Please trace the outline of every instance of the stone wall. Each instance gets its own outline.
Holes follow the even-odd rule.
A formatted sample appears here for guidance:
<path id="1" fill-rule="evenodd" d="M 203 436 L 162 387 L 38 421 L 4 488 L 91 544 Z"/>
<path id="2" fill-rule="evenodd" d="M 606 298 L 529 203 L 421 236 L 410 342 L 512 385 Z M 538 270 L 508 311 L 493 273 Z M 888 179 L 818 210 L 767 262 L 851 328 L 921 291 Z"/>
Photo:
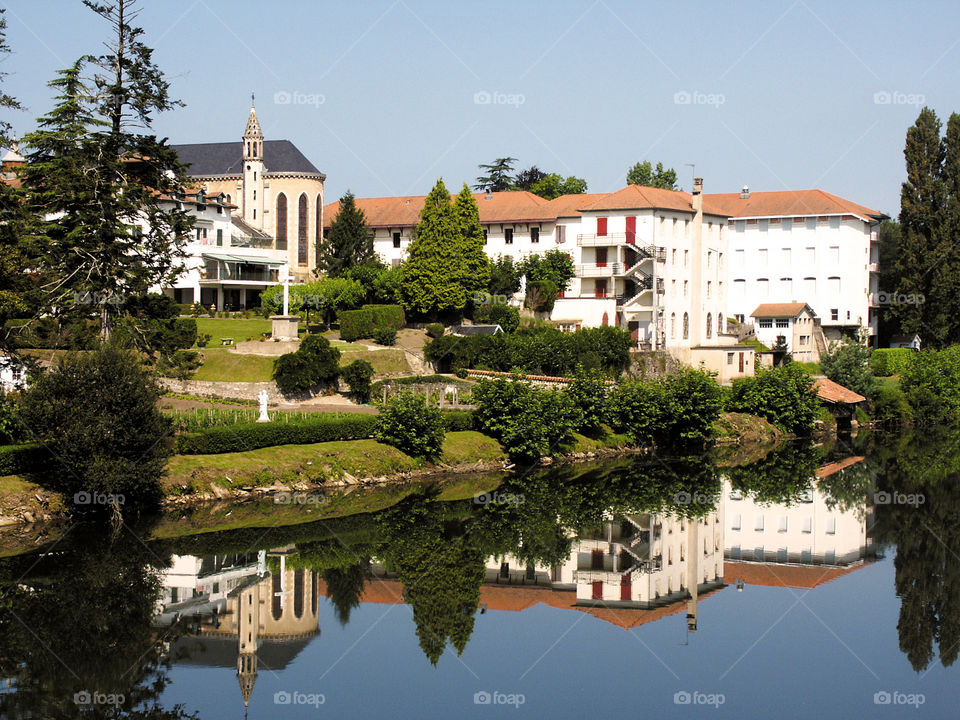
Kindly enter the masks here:
<path id="1" fill-rule="evenodd" d="M 211 396 L 215 397 L 257 400 L 261 390 L 266 390 L 271 403 L 285 401 L 274 382 L 224 382 L 189 380 L 180 380 L 169 378 L 159 378 L 160 384 L 170 392 L 193 395 L 204 397 Z"/>

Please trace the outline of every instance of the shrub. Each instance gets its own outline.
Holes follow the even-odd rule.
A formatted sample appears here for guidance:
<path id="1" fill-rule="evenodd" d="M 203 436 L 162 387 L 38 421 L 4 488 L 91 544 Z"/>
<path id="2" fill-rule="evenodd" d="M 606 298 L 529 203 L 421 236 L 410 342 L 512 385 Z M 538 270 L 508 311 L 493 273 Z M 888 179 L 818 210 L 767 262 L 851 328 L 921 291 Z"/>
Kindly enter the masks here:
<path id="1" fill-rule="evenodd" d="M 290 395 L 308 391 L 314 384 L 314 375 L 308 360 L 297 352 L 284 354 L 274 361 L 273 378 L 280 392 L 285 395 Z"/>
<path id="2" fill-rule="evenodd" d="M 412 456 L 430 459 L 438 457 L 441 452 L 444 436 L 444 421 L 442 412 L 438 409 L 428 406 L 424 397 L 408 391 L 403 391 L 388 401 L 378 414 L 375 435 L 378 440 L 394 447 Z"/>
<path id="3" fill-rule="evenodd" d="M 341 369 L 340 374 L 349 386 L 351 394 L 357 402 L 366 403 L 370 402 L 371 392 L 371 379 L 374 373 L 373 368 L 370 363 L 359 358 Z"/>
<path id="4" fill-rule="evenodd" d="M 156 364 L 156 370 L 159 375 L 166 377 L 171 377 L 183 380 L 188 379 L 191 373 L 199 368 L 201 364 L 198 351 L 184 350 L 177 350 L 170 355 L 161 357 Z"/>
<path id="5" fill-rule="evenodd" d="M 207 428 L 187 434 L 176 436 L 176 451 L 181 454 L 215 454 L 246 451 L 259 448 L 290 444 L 307 444 L 343 440 L 363 439 L 373 437 L 376 424 L 377 416 L 357 413 L 331 415 L 319 414 L 314 418 L 294 423 L 245 423 Z"/>
<path id="6" fill-rule="evenodd" d="M 123 494 L 127 503 L 153 503 L 161 497 L 159 481 L 170 450 L 164 439 L 171 431 L 170 421 L 157 408 L 159 393 L 156 383 L 144 372 L 135 356 L 112 347 L 108 347 L 91 353 L 63 359 L 56 368 L 40 376 L 23 397 L 21 416 L 31 431 L 57 458 L 58 472 L 44 475 L 52 488 L 72 497 L 77 492 Z M 87 509 L 106 509 L 102 506 L 88 505 Z"/>
<path id="7" fill-rule="evenodd" d="M 960 346 L 954 346 L 941 350 L 926 350 L 914 353 L 912 360 L 901 372 L 900 386 L 914 414 L 914 421 L 918 424 L 939 424 L 956 421 L 960 416 Z"/>
<path id="8" fill-rule="evenodd" d="M 301 342 L 297 351 L 280 356 L 274 362 L 273 378 L 281 392 L 285 395 L 300 393 L 319 385 L 330 386 L 335 382 L 339 372 L 340 351 L 332 346 L 324 335 L 307 335 Z"/>
<path id="9" fill-rule="evenodd" d="M 212 335 L 208 333 L 199 334 L 196 340 L 196 345 L 201 348 L 206 347 L 212 338 Z"/>
<path id="10" fill-rule="evenodd" d="M 557 297 L 558 291 L 557 285 L 551 281 L 547 280 L 538 280 L 536 281 L 528 281 L 526 285 L 526 306 L 534 311 L 543 312 L 548 312 L 552 311 Z"/>
<path id="11" fill-rule="evenodd" d="M 913 420 L 913 411 L 904 393 L 898 386 L 881 386 L 874 397 L 874 417 L 880 422 L 887 424 L 910 424 Z"/>
<path id="12" fill-rule="evenodd" d="M 475 323 L 482 324 L 499 324 L 505 333 L 512 333 L 518 328 L 520 320 L 520 316 L 518 308 L 503 304 L 497 303 L 481 305 L 475 308 L 473 318 Z"/>
<path id="13" fill-rule="evenodd" d="M 870 360 L 870 368 L 875 376 L 882 377 L 901 374 L 911 362 L 917 351 L 907 348 L 881 348 L 873 351 Z"/>
<path id="14" fill-rule="evenodd" d="M 871 354 L 871 349 L 865 345 L 858 342 L 850 342 L 842 344 L 831 344 L 830 350 L 822 355 L 820 361 L 820 368 L 826 377 L 866 397 L 872 397 L 876 390 L 877 383 L 868 365 Z"/>
<path id="15" fill-rule="evenodd" d="M 0 446 L 0 477 L 8 475 L 19 475 L 35 473 L 53 464 L 55 460 L 48 450 L 41 445 L 29 444 L 27 445 L 10 445 Z"/>
<path id="16" fill-rule="evenodd" d="M 371 314 L 371 321 L 372 325 L 371 330 L 375 330 L 381 328 L 391 328 L 397 332 L 404 327 L 406 323 L 405 317 L 403 309 L 400 305 L 392 304 L 370 304 L 361 306 L 361 310 L 368 310 Z"/>
<path id="17" fill-rule="evenodd" d="M 443 412 L 443 417 L 445 430 L 448 432 L 473 430 L 475 426 L 474 415 L 471 411 L 461 410 L 447 411 Z"/>
<path id="18" fill-rule="evenodd" d="M 385 346 L 391 346 L 395 345 L 397 332 L 391 328 L 379 328 L 374 331 L 373 338 L 377 344 Z"/>
<path id="19" fill-rule="evenodd" d="M 340 339 L 347 342 L 352 342 L 359 339 L 371 337 L 372 333 L 372 322 L 373 314 L 371 310 L 367 309 L 343 311 L 339 312 L 340 332 Z"/>
<path id="20" fill-rule="evenodd" d="M 458 368 L 455 372 L 456 377 L 460 378 L 464 378 L 468 377 L 468 373 L 466 368 Z"/>
<path id="21" fill-rule="evenodd" d="M 441 337 L 444 333 L 445 327 L 440 323 L 431 323 L 426 326 L 426 332 L 429 337 L 433 338 L 437 338 Z"/>
<path id="22" fill-rule="evenodd" d="M 734 380 L 727 410 L 734 412 L 744 412 L 764 417 L 785 432 L 799 434 L 807 433 L 813 428 L 819 405 L 813 379 L 792 362 L 779 367 L 758 370 L 754 377 Z"/>
<path id="23" fill-rule="evenodd" d="M 596 435 L 600 431 L 602 423 L 606 420 L 607 412 L 607 388 L 604 375 L 598 370 L 585 371 L 579 366 L 574 382 L 567 387 L 566 391 L 579 411 L 575 429 L 588 435 Z"/>
<path id="24" fill-rule="evenodd" d="M 18 396 L 13 394 L 5 394 L 0 391 L 0 446 L 17 443 L 26 439 L 26 430 L 17 416 L 18 410 L 17 404 Z"/>
<path id="25" fill-rule="evenodd" d="M 578 412 L 569 394 L 561 391 L 538 389 L 526 382 L 499 379 L 480 381 L 474 390 L 473 395 L 477 409 L 474 414 L 476 422 L 483 430 L 499 440 L 508 454 L 513 458 L 523 460 L 535 460 L 545 455 L 549 455 L 558 444 L 569 436 L 577 423 Z"/>

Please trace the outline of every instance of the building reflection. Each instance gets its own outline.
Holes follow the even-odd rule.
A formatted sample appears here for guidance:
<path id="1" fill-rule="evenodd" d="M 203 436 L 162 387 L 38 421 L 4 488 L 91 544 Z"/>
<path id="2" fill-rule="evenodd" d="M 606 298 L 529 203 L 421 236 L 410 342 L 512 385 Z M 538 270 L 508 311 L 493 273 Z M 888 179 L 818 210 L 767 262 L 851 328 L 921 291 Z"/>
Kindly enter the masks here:
<path id="1" fill-rule="evenodd" d="M 287 558 L 296 551 L 290 547 L 276 550 L 201 558 L 194 556 L 174 556 L 172 565 L 163 578 L 163 595 L 155 623 L 161 629 L 179 623 L 187 628 L 188 634 L 169 644 L 169 656 L 177 664 L 217 667 L 235 667 L 245 708 L 249 702 L 260 667 L 274 671 L 284 669 L 320 631 L 318 625 L 318 601 L 320 594 L 318 574 L 312 570 L 287 568 Z"/>
<path id="2" fill-rule="evenodd" d="M 874 521 L 874 508 L 868 505 L 842 510 L 832 504 L 830 497 L 813 483 L 797 503 L 760 503 L 736 490 L 726 480 L 723 487 L 726 508 L 725 527 L 726 544 L 724 553 L 728 578 L 749 584 L 792 587 L 816 587 L 862 567 L 877 555 L 870 532 Z M 815 473 L 819 481 L 865 461 L 864 457 L 850 457 L 821 467 Z"/>

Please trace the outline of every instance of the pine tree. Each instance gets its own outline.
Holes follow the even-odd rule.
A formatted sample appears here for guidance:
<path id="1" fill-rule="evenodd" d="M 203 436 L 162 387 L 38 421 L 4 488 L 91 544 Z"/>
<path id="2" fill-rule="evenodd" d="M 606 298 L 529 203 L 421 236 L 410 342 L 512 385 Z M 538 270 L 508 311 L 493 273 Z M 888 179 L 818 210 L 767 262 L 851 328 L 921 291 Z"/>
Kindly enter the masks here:
<path id="1" fill-rule="evenodd" d="M 511 175 L 516 158 L 510 157 L 496 159 L 492 164 L 482 164 L 478 166 L 481 170 L 486 171 L 486 175 L 477 176 L 474 189 L 481 191 L 497 192 L 506 191 L 513 189 L 513 179 Z"/>
<path id="2" fill-rule="evenodd" d="M 6 29 L 7 25 L 4 8 L 0 8 L 0 58 L 8 55 L 11 51 L 6 41 Z M 0 120 L 0 146 L 5 147 L 9 147 L 12 140 L 12 126 L 8 121 Z M 4 92 L 0 91 L 0 108 L 11 110 L 21 110 L 22 106 L 15 98 Z M 0 82 L 9 74 L 5 72 L 0 72 Z"/>
<path id="3" fill-rule="evenodd" d="M 169 97 L 169 85 L 152 59 L 152 50 L 142 42 L 143 29 L 132 25 L 138 13 L 135 0 L 119 0 L 102 4 L 84 0 L 84 4 L 108 23 L 112 34 L 105 56 L 85 56 L 51 83 L 60 92 L 55 110 L 40 120 L 40 127 L 26 138 L 30 151 L 24 181 L 31 209 L 39 217 L 54 217 L 45 223 L 47 264 L 59 279 L 48 288 L 47 306 L 61 308 L 79 304 L 77 310 L 89 310 L 90 298 L 98 303 L 104 338 L 109 337 L 112 317 L 125 297 L 144 293 L 154 285 L 168 283 L 179 273 L 178 263 L 192 220 L 169 199 L 178 195 L 187 179 L 174 151 L 164 140 L 137 130 L 150 130 L 153 113 L 169 110 L 181 104 Z M 85 86 L 81 74 L 92 68 L 92 87 Z"/>
<path id="4" fill-rule="evenodd" d="M 410 244 L 407 261 L 403 264 L 399 291 L 402 303 L 409 312 L 422 315 L 435 315 L 440 312 L 451 311 L 460 312 L 465 307 L 468 297 L 467 289 L 463 285 L 462 259 L 459 255 L 460 244 L 460 225 L 449 194 L 441 178 L 426 197 L 420 221 L 416 227 L 414 241 Z"/>
<path id="5" fill-rule="evenodd" d="M 365 263 L 374 258 L 373 237 L 366 224 L 366 217 L 362 209 L 357 208 L 354 195 L 348 191 L 340 200 L 338 213 L 331 223 L 328 237 L 323 241 L 319 251 L 318 267 L 328 275 L 334 277 L 342 276 L 351 268 Z"/>
<path id="6" fill-rule="evenodd" d="M 490 262 L 484 250 L 484 234 L 480 221 L 479 210 L 475 199 L 465 182 L 455 202 L 455 212 L 458 220 L 460 237 L 459 239 L 462 274 L 461 285 L 470 293 L 485 291 L 490 278 Z"/>
<path id="7" fill-rule="evenodd" d="M 933 282 L 933 271 L 941 260 L 938 256 L 941 249 L 946 191 L 942 177 L 945 148 L 940 136 L 941 123 L 932 109 L 924 107 L 916 122 L 907 132 L 904 154 L 908 179 L 902 184 L 900 221 L 902 235 L 900 245 L 900 253 L 895 272 L 900 279 L 900 286 L 895 290 L 898 296 L 908 295 L 923 296 L 926 302 L 893 304 L 892 311 L 898 319 L 902 333 L 918 333 L 933 345 L 941 345 L 946 339 L 946 332 L 934 317 L 936 313 Z"/>

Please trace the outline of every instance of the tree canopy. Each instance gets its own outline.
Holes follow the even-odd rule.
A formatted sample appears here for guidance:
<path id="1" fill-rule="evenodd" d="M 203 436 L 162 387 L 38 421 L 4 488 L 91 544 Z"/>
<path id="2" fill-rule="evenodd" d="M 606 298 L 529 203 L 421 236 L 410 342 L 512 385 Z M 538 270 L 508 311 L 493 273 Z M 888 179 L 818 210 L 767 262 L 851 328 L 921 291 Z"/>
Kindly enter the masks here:
<path id="1" fill-rule="evenodd" d="M 628 184 L 674 190 L 678 189 L 677 184 L 677 172 L 672 168 L 664 169 L 663 164 L 658 162 L 654 168 L 649 160 L 635 163 L 628 171 L 625 179 Z"/>
<path id="2" fill-rule="evenodd" d="M 340 200 L 338 213 L 331 223 L 328 236 L 323 240 L 318 251 L 318 269 L 333 277 L 338 277 L 347 273 L 354 266 L 361 265 L 374 258 L 373 236 L 366 224 L 365 212 L 356 206 L 354 195 L 348 190 Z"/>

